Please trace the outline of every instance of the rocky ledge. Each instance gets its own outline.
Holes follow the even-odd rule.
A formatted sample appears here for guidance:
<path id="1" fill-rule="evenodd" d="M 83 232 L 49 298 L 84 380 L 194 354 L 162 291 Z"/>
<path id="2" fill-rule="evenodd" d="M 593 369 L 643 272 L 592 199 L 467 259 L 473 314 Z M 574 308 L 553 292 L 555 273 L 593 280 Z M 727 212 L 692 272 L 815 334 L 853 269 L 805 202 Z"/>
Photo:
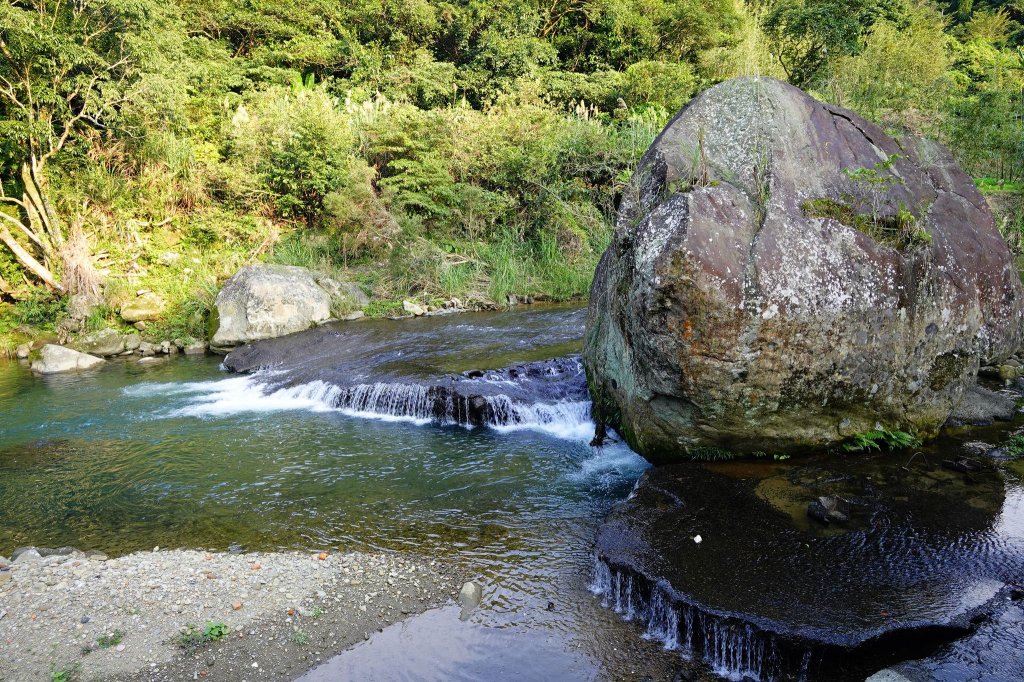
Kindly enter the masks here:
<path id="1" fill-rule="evenodd" d="M 940 449 L 856 456 L 833 454 L 791 462 L 770 461 L 671 464 L 646 473 L 629 499 L 613 511 L 598 533 L 595 589 L 608 606 L 647 625 L 647 634 L 733 679 L 782 680 L 860 680 L 887 664 L 923 656 L 968 634 L 1000 609 L 1024 573 L 1024 490 L 1011 474 L 1004 483 L 1001 463 L 956 452 L 948 441 Z"/>
<path id="2" fill-rule="evenodd" d="M 115 558 L 64 549 L 19 552 L 12 562 L 0 559 L 0 679 L 49 680 L 60 673 L 86 680 L 288 680 L 386 625 L 452 600 L 461 585 L 447 568 L 435 562 L 390 555 L 309 552 L 232 554 L 182 550 L 141 552 Z"/>

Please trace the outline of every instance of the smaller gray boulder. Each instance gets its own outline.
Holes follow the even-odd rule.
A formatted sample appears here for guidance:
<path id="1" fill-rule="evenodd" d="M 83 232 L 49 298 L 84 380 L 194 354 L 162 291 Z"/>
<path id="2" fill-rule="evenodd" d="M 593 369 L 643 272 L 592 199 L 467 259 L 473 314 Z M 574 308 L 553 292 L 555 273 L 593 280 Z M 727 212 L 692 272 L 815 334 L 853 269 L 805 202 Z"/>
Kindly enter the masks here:
<path id="1" fill-rule="evenodd" d="M 1015 399 L 977 385 L 968 388 L 963 398 L 949 417 L 947 424 L 951 426 L 959 426 L 963 425 L 982 426 L 989 425 L 996 421 L 1011 421 L 1016 414 L 1017 410 Z"/>
<path id="2" fill-rule="evenodd" d="M 80 338 L 76 345 L 76 350 L 85 353 L 101 357 L 107 357 L 119 355 L 126 350 L 126 338 L 113 329 L 108 328 L 89 333 Z"/>
<path id="3" fill-rule="evenodd" d="M 370 301 L 369 297 L 353 282 L 340 282 L 327 276 L 314 273 L 317 284 L 328 293 L 332 301 L 332 311 L 339 316 L 367 305 Z"/>
<path id="4" fill-rule="evenodd" d="M 278 337 L 304 330 L 329 320 L 332 314 L 333 296 L 343 290 L 340 284 L 302 267 L 266 264 L 256 264 L 242 268 L 226 282 L 216 299 L 212 327 L 211 348 L 223 350 L 255 340 Z"/>
<path id="5" fill-rule="evenodd" d="M 47 344 L 42 347 L 39 359 L 32 363 L 32 371 L 42 374 L 53 374 L 93 368 L 104 363 L 103 359 L 54 344 Z"/>

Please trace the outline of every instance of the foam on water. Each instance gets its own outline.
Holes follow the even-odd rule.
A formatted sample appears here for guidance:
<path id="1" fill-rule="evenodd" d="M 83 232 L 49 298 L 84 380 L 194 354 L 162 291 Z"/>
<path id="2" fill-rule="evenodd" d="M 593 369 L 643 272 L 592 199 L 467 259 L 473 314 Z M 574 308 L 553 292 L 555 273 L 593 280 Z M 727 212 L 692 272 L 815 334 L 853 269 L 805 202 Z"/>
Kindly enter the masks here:
<path id="1" fill-rule="evenodd" d="M 321 381 L 314 381 L 306 384 L 274 390 L 259 381 L 257 376 L 229 378 L 193 388 L 189 404 L 171 411 L 167 416 L 174 417 L 197 417 L 201 418 L 220 417 L 243 413 L 300 410 L 319 412 L 334 410 L 334 401 L 340 390 L 336 387 Z"/>
<path id="2" fill-rule="evenodd" d="M 579 470 L 570 475 L 571 480 L 612 483 L 624 479 L 634 479 L 651 466 L 647 461 L 633 451 L 623 442 L 615 436 L 616 440 L 598 448 L 594 448 L 591 456 L 581 462 Z"/>
<path id="3" fill-rule="evenodd" d="M 566 440 L 591 440 L 595 432 L 595 426 L 590 417 L 591 403 L 587 401 L 561 401 L 553 403 L 540 403 L 526 404 L 515 402 L 506 396 L 503 395 L 488 399 L 493 414 L 488 422 L 488 426 L 502 432 L 526 429 L 543 432 Z"/>
<path id="4" fill-rule="evenodd" d="M 232 377 L 214 381 L 182 383 L 144 383 L 124 389 L 125 396 L 138 397 L 166 396 L 183 403 L 160 416 L 169 417 L 220 418 L 238 414 L 301 410 L 316 412 L 337 412 L 352 417 L 407 423 L 473 426 L 468 422 L 469 398 L 437 392 L 426 386 L 414 384 L 379 382 L 342 388 L 320 380 L 289 387 L 276 387 L 267 381 L 274 375 L 262 372 L 253 375 Z M 594 433 L 594 425 L 590 418 L 590 402 L 579 400 L 527 403 L 500 394 L 486 397 L 488 406 L 486 426 L 500 432 L 530 430 L 573 441 L 589 441 Z M 625 457 L 620 453 L 599 468 L 604 469 Z"/>

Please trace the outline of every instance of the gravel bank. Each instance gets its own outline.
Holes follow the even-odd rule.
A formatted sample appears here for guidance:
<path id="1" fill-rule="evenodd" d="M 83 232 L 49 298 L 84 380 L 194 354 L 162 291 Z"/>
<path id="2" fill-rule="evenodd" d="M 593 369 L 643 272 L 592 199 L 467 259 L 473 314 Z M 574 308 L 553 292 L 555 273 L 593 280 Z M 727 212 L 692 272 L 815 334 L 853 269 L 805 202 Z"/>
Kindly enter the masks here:
<path id="1" fill-rule="evenodd" d="M 290 680 L 327 657 L 410 615 L 451 601 L 462 583 L 453 570 L 436 562 L 388 554 L 253 553 L 235 554 L 175 550 L 141 552 L 110 560 L 102 556 L 89 557 L 79 552 L 41 557 L 32 551 L 20 556 L 8 569 L 0 568 L 0 680 L 52 680 L 54 673 L 67 672 L 66 680 Z M 200 632 L 210 623 L 227 625 L 226 636 L 185 650 L 180 640 L 191 624 Z"/>

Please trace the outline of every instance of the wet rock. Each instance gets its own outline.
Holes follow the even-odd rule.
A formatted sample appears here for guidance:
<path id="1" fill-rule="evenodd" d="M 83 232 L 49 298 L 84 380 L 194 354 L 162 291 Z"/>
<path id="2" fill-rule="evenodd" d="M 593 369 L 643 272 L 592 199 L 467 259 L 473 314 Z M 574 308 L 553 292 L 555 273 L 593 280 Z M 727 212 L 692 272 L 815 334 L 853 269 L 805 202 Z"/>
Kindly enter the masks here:
<path id="1" fill-rule="evenodd" d="M 229 348 L 255 340 L 282 336 L 307 329 L 331 318 L 332 295 L 321 286 L 326 279 L 305 268 L 280 265 L 256 264 L 242 268 L 226 282 L 215 301 L 211 327 L 214 331 L 211 340 L 211 347 L 216 350 Z"/>
<path id="2" fill-rule="evenodd" d="M 152 292 L 144 292 L 135 299 L 122 305 L 120 312 L 121 317 L 128 322 L 133 323 L 143 321 L 151 321 L 159 319 L 163 312 L 165 303 L 161 297 Z"/>
<path id="3" fill-rule="evenodd" d="M 808 450 L 843 440 L 838 425 L 847 420 L 853 433 L 871 430 L 877 424 L 934 437 L 972 384 L 980 362 L 999 364 L 1020 346 L 1024 329 L 1024 288 L 983 197 L 944 147 L 915 138 L 897 139 L 848 110 L 818 102 L 792 86 L 771 79 L 749 77 L 724 82 L 696 97 L 666 128 L 644 156 L 621 203 L 615 235 L 598 268 L 591 291 L 584 360 L 595 401 L 595 417 L 618 430 L 634 450 L 656 463 L 678 461 L 694 448 L 712 446 L 739 452 Z M 865 190 L 847 172 L 890 164 L 882 173 L 894 178 L 875 215 L 891 223 L 902 205 L 915 213 L 918 241 L 890 241 L 857 216 L 867 214 Z"/>
<path id="4" fill-rule="evenodd" d="M 892 669 L 885 669 L 872 675 L 865 680 L 865 682 L 914 682 L 913 680 Z"/>
<path id="5" fill-rule="evenodd" d="M 969 458 L 963 457 L 953 460 L 943 460 L 942 465 L 944 468 L 961 473 L 976 473 L 982 469 L 981 462 Z"/>
<path id="6" fill-rule="evenodd" d="M 844 523 L 849 520 L 850 509 L 848 501 L 842 498 L 833 496 L 821 496 L 816 500 L 811 502 L 808 506 L 807 512 L 810 517 L 815 520 L 825 524 L 834 523 Z"/>
<path id="7" fill-rule="evenodd" d="M 985 455 L 992 451 L 996 447 L 990 444 L 980 441 L 970 441 L 963 444 L 964 451 L 968 454 L 976 457 Z"/>
<path id="8" fill-rule="evenodd" d="M 981 619 L 975 632 L 928 657 L 895 665 L 868 678 L 871 682 L 931 682 L 936 681 L 1007 682 L 1020 680 L 1024 666 L 1024 606 L 1012 599 L 1012 595 L 1002 595 L 994 612 Z"/>
<path id="9" fill-rule="evenodd" d="M 465 618 L 476 608 L 480 605 L 482 597 L 482 588 L 474 582 L 466 582 L 462 587 L 459 594 L 458 599 L 461 609 L 461 617 Z"/>
<path id="10" fill-rule="evenodd" d="M 996 379 L 1000 378 L 999 367 L 989 365 L 985 365 L 980 367 L 978 372 L 978 376 L 987 378 Z"/>
<path id="11" fill-rule="evenodd" d="M 952 426 L 965 425 L 981 426 L 992 424 L 994 420 L 1007 421 L 1012 420 L 1017 412 L 1016 402 L 1013 398 L 974 384 L 968 389 L 963 398 L 948 418 L 947 423 Z"/>
<path id="12" fill-rule="evenodd" d="M 68 372 L 93 368 L 106 362 L 101 358 L 86 354 L 55 344 L 47 344 L 40 350 L 40 358 L 31 364 L 32 371 L 42 374 L 51 374 Z"/>
<path id="13" fill-rule="evenodd" d="M 22 344 L 17 347 L 16 352 L 16 357 L 21 360 L 28 359 L 31 351 L 31 344 Z"/>
<path id="14" fill-rule="evenodd" d="M 1021 377 L 1021 373 L 1020 369 L 1014 366 L 1006 364 L 1003 364 L 998 366 L 998 376 L 1007 385 L 1011 384 L 1012 382 Z"/>
<path id="15" fill-rule="evenodd" d="M 15 549 L 11 556 L 12 563 L 37 561 L 43 558 L 40 552 L 35 547 L 26 547 Z"/>
<path id="16" fill-rule="evenodd" d="M 87 334 L 80 338 L 76 345 L 76 350 L 100 357 L 107 357 L 119 355 L 126 349 L 126 339 L 114 329 L 107 328 Z"/>
<path id="17" fill-rule="evenodd" d="M 183 352 L 187 355 L 202 355 L 206 353 L 208 349 L 208 346 L 205 342 L 196 340 L 191 340 L 184 345 Z"/>
<path id="18" fill-rule="evenodd" d="M 764 679 L 855 679 L 924 651 L 932 651 L 972 631 L 999 603 L 1002 586 L 1012 584 L 1024 569 L 1024 549 L 1009 539 L 1020 515 L 1008 500 L 1000 474 L 991 466 L 968 477 L 952 476 L 919 457 L 910 462 L 883 452 L 836 461 L 836 455 L 807 458 L 798 464 L 736 462 L 668 465 L 645 472 L 629 499 L 615 508 L 598 531 L 594 588 L 607 606 L 641 623 L 642 628 L 736 679 L 748 674 Z M 828 524 L 815 523 L 807 514 L 807 498 L 814 498 Z M 828 517 L 833 508 L 850 518 L 839 526 Z M 839 500 L 871 513 L 850 515 Z M 696 546 L 690 538 L 697 532 L 710 540 Z"/>
<path id="19" fill-rule="evenodd" d="M 133 333 L 124 336 L 125 348 L 126 351 L 134 352 L 138 350 L 142 342 L 141 335 L 137 333 Z"/>
<path id="20" fill-rule="evenodd" d="M 156 355 L 160 348 L 158 345 L 144 341 L 139 344 L 138 353 L 144 357 L 150 357 Z"/>

